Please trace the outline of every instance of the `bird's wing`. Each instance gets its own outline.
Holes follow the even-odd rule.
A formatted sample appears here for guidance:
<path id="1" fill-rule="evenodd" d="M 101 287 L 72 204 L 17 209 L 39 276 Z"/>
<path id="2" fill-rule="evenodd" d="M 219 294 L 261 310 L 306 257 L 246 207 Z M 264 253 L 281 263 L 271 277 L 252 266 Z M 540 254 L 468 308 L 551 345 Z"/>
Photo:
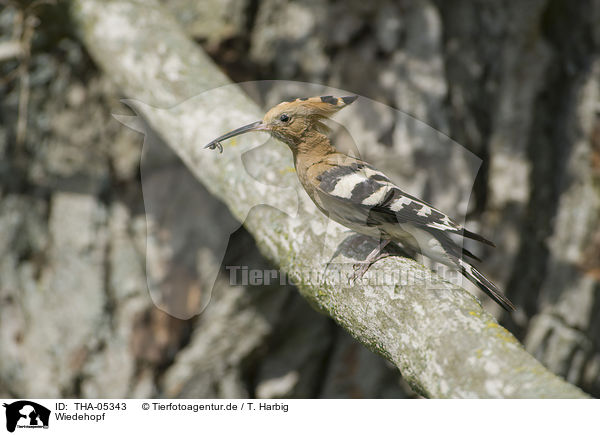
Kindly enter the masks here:
<path id="1" fill-rule="evenodd" d="M 388 223 L 396 224 L 409 223 L 432 232 L 442 231 L 460 235 L 493 245 L 493 243 L 476 234 L 469 231 L 454 221 L 447 215 L 425 202 L 399 189 L 388 177 L 365 162 L 355 159 L 350 159 L 341 164 L 333 165 L 316 177 L 318 184 L 314 187 L 323 207 L 327 212 L 340 215 L 357 223 L 361 221 L 368 226 L 376 226 Z"/>

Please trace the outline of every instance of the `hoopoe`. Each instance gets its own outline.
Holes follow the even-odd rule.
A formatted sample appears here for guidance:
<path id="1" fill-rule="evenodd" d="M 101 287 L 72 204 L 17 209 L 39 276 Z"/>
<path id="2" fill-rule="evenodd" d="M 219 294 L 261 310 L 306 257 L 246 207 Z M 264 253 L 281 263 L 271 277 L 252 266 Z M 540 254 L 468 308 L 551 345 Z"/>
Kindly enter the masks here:
<path id="1" fill-rule="evenodd" d="M 280 103 L 269 110 L 261 121 L 257 121 L 227 133 L 207 144 L 205 148 L 223 150 L 221 142 L 232 137 L 251 131 L 265 131 L 288 145 L 292 152 L 297 175 L 301 184 L 316 206 L 331 219 L 359 233 L 379 239 L 381 243 L 367 257 L 358 271 L 358 276 L 362 276 L 375 261 L 382 257 L 382 251 L 388 243 L 396 243 L 407 249 L 418 252 L 436 261 L 458 270 L 506 310 L 510 311 L 515 309 L 514 305 L 501 293 L 499 289 L 462 256 L 479 260 L 475 255 L 460 246 L 455 239 L 465 237 L 493 246 L 492 242 L 454 222 L 451 218 L 424 201 L 404 192 L 385 175 L 364 161 L 341 153 L 335 149 L 327 135 L 328 129 L 322 121 L 356 100 L 357 96 L 336 97 L 323 95 L 322 97 L 302 98 Z"/>

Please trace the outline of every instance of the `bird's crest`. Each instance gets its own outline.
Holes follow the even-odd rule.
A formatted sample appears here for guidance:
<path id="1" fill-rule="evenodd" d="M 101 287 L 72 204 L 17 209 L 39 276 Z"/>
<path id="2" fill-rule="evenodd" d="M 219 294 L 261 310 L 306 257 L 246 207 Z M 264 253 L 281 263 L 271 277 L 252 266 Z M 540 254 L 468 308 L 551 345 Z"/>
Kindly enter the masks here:
<path id="1" fill-rule="evenodd" d="M 306 97 L 289 100 L 281 103 L 272 108 L 269 112 L 278 112 L 285 111 L 295 114 L 307 116 L 314 115 L 325 117 L 328 117 L 355 101 L 359 97 L 355 96 L 333 97 L 335 96 L 321 96 L 317 97 Z"/>

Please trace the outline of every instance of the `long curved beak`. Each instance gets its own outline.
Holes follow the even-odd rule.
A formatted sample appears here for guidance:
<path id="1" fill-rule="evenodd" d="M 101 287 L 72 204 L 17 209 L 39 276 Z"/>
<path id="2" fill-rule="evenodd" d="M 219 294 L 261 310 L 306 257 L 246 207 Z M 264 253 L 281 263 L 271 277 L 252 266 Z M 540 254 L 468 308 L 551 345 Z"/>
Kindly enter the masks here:
<path id="1" fill-rule="evenodd" d="M 252 123 L 236 129 L 219 137 L 207 144 L 204 148 L 213 149 L 218 148 L 220 153 L 223 153 L 223 148 L 220 142 L 238 135 L 252 131 L 268 131 L 269 129 L 264 125 L 262 121 L 257 121 Z"/>

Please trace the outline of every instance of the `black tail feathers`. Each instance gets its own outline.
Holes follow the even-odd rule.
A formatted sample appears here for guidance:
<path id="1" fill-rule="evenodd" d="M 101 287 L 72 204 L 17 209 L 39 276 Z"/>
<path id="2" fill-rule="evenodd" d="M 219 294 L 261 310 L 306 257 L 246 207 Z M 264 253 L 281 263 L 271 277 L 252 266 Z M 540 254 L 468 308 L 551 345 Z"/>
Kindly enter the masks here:
<path id="1" fill-rule="evenodd" d="M 506 310 L 510 312 L 515 310 L 516 308 L 508 298 L 502 294 L 500 290 L 490 281 L 474 267 L 460 258 L 459 262 L 462 274 L 475 284 L 491 298 Z"/>
<path id="2" fill-rule="evenodd" d="M 466 229 L 463 229 L 462 232 L 463 237 L 469 238 L 480 242 L 488 245 L 494 247 L 496 246 L 493 242 L 487 239 L 480 235 L 470 231 Z"/>

